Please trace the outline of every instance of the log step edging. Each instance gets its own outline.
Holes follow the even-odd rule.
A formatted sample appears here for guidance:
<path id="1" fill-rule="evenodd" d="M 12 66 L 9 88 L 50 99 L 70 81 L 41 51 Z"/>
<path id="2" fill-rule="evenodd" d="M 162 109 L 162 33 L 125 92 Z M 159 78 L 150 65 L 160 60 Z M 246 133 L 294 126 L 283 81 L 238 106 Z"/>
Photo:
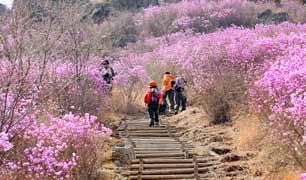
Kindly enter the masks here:
<path id="1" fill-rule="evenodd" d="M 142 173 L 144 175 L 167 175 L 184 174 L 193 174 L 194 172 L 194 168 L 177 168 L 177 169 L 153 170 L 143 170 Z M 218 166 L 214 166 L 210 167 L 198 168 L 198 172 L 201 173 L 205 173 L 218 168 Z M 138 174 L 138 170 L 134 170 L 136 171 L 131 171 L 123 172 L 123 174 L 128 175 L 136 175 Z"/>
<path id="2" fill-rule="evenodd" d="M 194 164 L 190 163 L 185 163 L 181 164 L 144 164 L 143 167 L 145 169 L 153 169 L 166 168 L 164 169 L 169 168 L 193 168 L 194 166 Z M 199 163 L 198 166 L 201 167 L 208 167 L 213 166 L 220 165 L 220 163 Z M 140 164 L 134 164 L 129 168 L 134 169 L 139 169 Z"/>

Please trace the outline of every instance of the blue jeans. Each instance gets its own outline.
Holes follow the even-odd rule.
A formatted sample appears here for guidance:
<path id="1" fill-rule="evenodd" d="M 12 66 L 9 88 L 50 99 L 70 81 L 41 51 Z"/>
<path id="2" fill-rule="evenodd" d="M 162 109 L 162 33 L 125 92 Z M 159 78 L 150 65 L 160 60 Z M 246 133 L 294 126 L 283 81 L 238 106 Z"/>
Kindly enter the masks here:
<path id="1" fill-rule="evenodd" d="M 166 107 L 167 110 L 169 106 L 167 100 L 168 98 L 170 105 L 170 109 L 173 110 L 174 110 L 174 105 L 175 107 L 174 100 L 174 92 L 172 89 L 167 91 L 164 93 L 163 99 L 163 103 L 167 106 Z"/>
<path id="2" fill-rule="evenodd" d="M 181 111 L 187 110 L 186 109 L 186 105 L 187 99 L 183 92 L 176 92 L 175 95 L 176 107 L 176 111 L 179 111 L 180 107 L 182 107 Z"/>

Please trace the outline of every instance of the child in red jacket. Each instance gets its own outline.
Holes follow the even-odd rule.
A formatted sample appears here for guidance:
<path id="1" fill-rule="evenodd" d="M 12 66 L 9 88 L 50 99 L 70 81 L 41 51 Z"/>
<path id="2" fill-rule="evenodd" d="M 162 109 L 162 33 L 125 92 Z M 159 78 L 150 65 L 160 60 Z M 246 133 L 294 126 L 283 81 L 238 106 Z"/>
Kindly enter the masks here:
<path id="1" fill-rule="evenodd" d="M 149 87 L 150 89 L 146 94 L 144 98 L 144 102 L 147 106 L 148 111 L 150 119 L 150 122 L 149 127 L 154 127 L 154 125 L 158 126 L 159 124 L 158 111 L 159 113 L 159 106 L 162 102 L 162 96 L 157 87 L 157 85 L 155 81 L 151 81 L 149 84 Z"/>

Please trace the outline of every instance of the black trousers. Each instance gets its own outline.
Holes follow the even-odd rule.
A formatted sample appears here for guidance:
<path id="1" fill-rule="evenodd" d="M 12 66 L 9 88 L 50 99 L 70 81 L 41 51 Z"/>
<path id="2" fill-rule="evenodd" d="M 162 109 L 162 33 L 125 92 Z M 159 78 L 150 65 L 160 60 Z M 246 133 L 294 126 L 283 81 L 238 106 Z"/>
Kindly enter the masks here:
<path id="1" fill-rule="evenodd" d="M 149 123 L 150 128 L 152 126 L 154 126 L 154 124 L 158 124 L 159 122 L 159 105 L 151 104 L 153 105 L 148 105 L 148 108 L 147 108 L 150 120 L 150 125 Z"/>

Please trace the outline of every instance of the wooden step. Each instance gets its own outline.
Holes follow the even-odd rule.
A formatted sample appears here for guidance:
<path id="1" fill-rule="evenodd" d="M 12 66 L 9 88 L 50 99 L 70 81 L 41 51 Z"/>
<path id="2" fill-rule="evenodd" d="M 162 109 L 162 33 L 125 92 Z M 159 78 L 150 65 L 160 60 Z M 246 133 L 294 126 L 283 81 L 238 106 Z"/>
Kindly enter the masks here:
<path id="1" fill-rule="evenodd" d="M 143 163 L 149 164 L 158 163 L 158 164 L 163 163 L 192 163 L 193 161 L 193 159 L 173 159 L 161 158 L 159 158 L 154 159 L 143 159 Z M 205 163 L 213 161 L 218 161 L 218 159 L 214 158 L 206 158 L 204 159 L 197 159 L 197 162 L 200 163 Z M 139 163 L 140 160 L 138 159 L 134 159 L 136 160 L 132 160 L 132 164 Z"/>
<path id="2" fill-rule="evenodd" d="M 177 153 L 168 153 L 152 154 L 140 154 L 136 155 L 136 158 L 153 158 L 168 157 L 184 157 L 185 155 L 185 153 L 181 152 Z"/>
<path id="3" fill-rule="evenodd" d="M 152 128 L 144 127 L 127 127 L 127 130 L 130 131 L 143 131 L 158 130 L 167 130 L 168 128 L 164 127 L 156 127 Z M 177 129 L 173 128 L 169 128 L 169 129 L 170 130 L 174 131 Z"/>
<path id="4" fill-rule="evenodd" d="M 164 145 L 158 144 L 151 144 L 147 143 L 149 144 L 136 144 L 136 148 L 181 148 L 182 146 L 181 144 L 162 144 Z M 193 148 L 190 146 L 184 146 L 186 148 Z"/>
<path id="5" fill-rule="evenodd" d="M 169 131 L 166 129 L 148 129 L 146 130 L 130 130 L 127 132 L 132 133 L 145 133 L 149 132 L 160 133 L 170 133 L 168 132 L 174 133 L 177 131 L 175 130 L 169 130 Z"/>
<path id="6" fill-rule="evenodd" d="M 193 168 L 195 166 L 192 161 L 192 163 L 187 163 L 171 164 L 173 163 L 167 164 L 144 164 L 141 166 L 145 169 L 159 169 L 176 168 Z M 208 162 L 210 163 L 198 163 L 198 167 L 207 167 L 212 166 L 219 165 L 219 163 L 214 163 Z M 134 164 L 129 168 L 134 169 L 139 169 L 140 167 L 140 165 L 138 164 Z"/>
<path id="7" fill-rule="evenodd" d="M 182 179 L 186 180 L 187 179 L 194 178 L 194 175 L 188 174 L 180 174 L 178 175 L 140 175 L 141 179 L 146 180 L 156 180 L 169 179 L 173 179 L 177 180 L 178 179 Z M 130 179 L 133 180 L 138 179 L 138 176 L 130 176 Z"/>
<path id="8" fill-rule="evenodd" d="M 180 142 L 174 141 L 155 141 L 157 142 L 153 141 L 136 141 L 132 139 L 132 141 L 136 143 L 137 144 L 182 144 Z"/>
<path id="9" fill-rule="evenodd" d="M 138 143 L 180 143 L 180 142 L 173 140 L 145 140 L 147 141 L 143 140 L 140 140 L 132 139 L 133 142 Z"/>
<path id="10" fill-rule="evenodd" d="M 195 170 L 194 168 L 177 168 L 177 169 L 153 170 L 143 170 L 142 173 L 144 175 L 167 175 L 184 174 L 189 174 L 187 173 L 193 174 Z M 204 167 L 206 168 L 198 168 L 198 172 L 200 173 L 204 173 L 208 172 L 216 167 L 208 167 L 210 168 Z M 125 175 L 137 175 L 139 173 L 138 170 L 134 170 L 136 171 L 128 171 L 122 173 Z"/>
<path id="11" fill-rule="evenodd" d="M 169 134 L 154 133 L 130 133 L 127 135 L 131 136 L 135 136 L 148 137 L 169 137 Z"/>
<path id="12" fill-rule="evenodd" d="M 171 148 L 161 147 L 159 148 L 134 148 L 134 150 L 135 152 L 140 151 L 179 151 L 182 149 L 180 148 Z M 193 148 L 183 148 L 186 150 L 190 150 L 190 152 Z"/>
<path id="13" fill-rule="evenodd" d="M 176 149 L 180 149 L 181 147 L 181 145 L 173 145 L 169 144 L 161 146 L 160 144 L 139 144 L 135 146 L 137 147 L 135 148 L 158 148 L 163 147 Z"/>
<path id="14" fill-rule="evenodd" d="M 166 153 L 164 154 L 175 153 L 181 153 L 183 152 L 179 150 L 177 151 L 135 151 L 136 156 L 137 155 L 146 154 L 161 154 Z"/>

